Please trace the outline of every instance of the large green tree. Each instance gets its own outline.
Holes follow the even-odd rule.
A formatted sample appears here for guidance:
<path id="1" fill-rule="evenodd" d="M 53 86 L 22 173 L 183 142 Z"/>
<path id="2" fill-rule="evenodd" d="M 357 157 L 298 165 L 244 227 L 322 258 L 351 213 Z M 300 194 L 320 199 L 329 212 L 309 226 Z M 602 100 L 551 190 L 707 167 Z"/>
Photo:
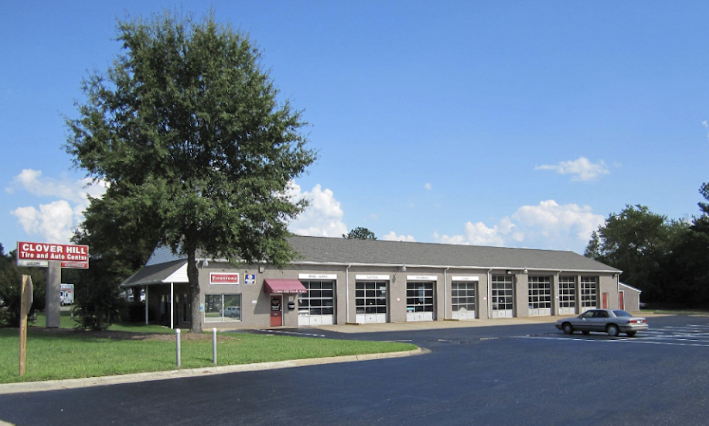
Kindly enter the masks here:
<path id="1" fill-rule="evenodd" d="M 193 318 L 199 318 L 199 286 L 196 259 L 199 252 L 246 262 L 267 261 L 282 267 L 296 255 L 287 242 L 287 223 L 306 207 L 305 201 L 292 202 L 286 194 L 287 182 L 302 174 L 315 159 L 315 152 L 307 148 L 301 129 L 305 126 L 301 112 L 293 109 L 287 100 L 281 102 L 270 76 L 261 68 L 259 51 L 244 34 L 216 22 L 212 13 L 200 21 L 166 12 L 149 20 L 118 21 L 118 34 L 123 50 L 105 74 L 95 72 L 84 81 L 85 102 L 78 104 L 79 118 L 67 120 L 70 133 L 66 147 L 78 166 L 87 170 L 89 176 L 106 181 L 108 189 L 103 198 L 116 211 L 125 211 L 129 221 L 145 220 L 144 226 L 156 233 L 158 242 L 187 257 Z M 201 332 L 201 321 L 193 320 L 192 331 Z"/>
<path id="2" fill-rule="evenodd" d="M 591 239 L 586 249 L 585 255 L 622 270 L 620 281 L 643 290 L 643 297 L 650 301 L 664 301 L 672 284 L 668 275 L 662 272 L 670 257 L 677 246 L 685 237 L 689 226 L 686 222 L 669 220 L 664 216 L 653 213 L 645 205 L 632 206 L 628 205 L 619 214 L 610 214 L 603 225 L 593 232 Z"/>

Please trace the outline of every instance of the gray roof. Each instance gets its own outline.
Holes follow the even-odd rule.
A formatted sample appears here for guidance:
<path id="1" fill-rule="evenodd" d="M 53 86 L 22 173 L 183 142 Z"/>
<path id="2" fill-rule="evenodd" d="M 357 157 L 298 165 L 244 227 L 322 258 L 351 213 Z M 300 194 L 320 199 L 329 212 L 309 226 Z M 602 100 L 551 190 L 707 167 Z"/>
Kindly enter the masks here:
<path id="1" fill-rule="evenodd" d="M 420 266 L 510 269 L 581 271 L 586 272 L 604 272 L 621 273 L 617 269 L 570 251 L 560 251 L 444 244 L 352 239 L 296 236 L 289 239 L 291 246 L 303 256 L 294 263 L 316 263 L 373 265 Z"/>
<path id="2" fill-rule="evenodd" d="M 162 284 L 164 279 L 165 279 L 182 267 L 187 261 L 186 259 L 174 259 L 163 263 L 148 265 L 142 268 L 130 277 L 121 283 L 121 286 L 130 286 L 154 284 L 158 283 Z"/>
<path id="3" fill-rule="evenodd" d="M 570 251 L 561 251 L 443 244 L 333 238 L 293 236 L 287 240 L 300 255 L 293 263 L 298 264 L 310 264 L 407 266 L 411 267 L 418 266 L 461 268 L 562 271 L 567 272 L 596 272 L 621 273 L 617 269 Z M 122 283 L 123 286 L 152 284 L 161 282 L 185 264 L 186 258 L 175 255 L 166 247 L 158 247 L 145 267 Z M 204 254 L 197 254 L 198 259 L 204 258 Z"/>

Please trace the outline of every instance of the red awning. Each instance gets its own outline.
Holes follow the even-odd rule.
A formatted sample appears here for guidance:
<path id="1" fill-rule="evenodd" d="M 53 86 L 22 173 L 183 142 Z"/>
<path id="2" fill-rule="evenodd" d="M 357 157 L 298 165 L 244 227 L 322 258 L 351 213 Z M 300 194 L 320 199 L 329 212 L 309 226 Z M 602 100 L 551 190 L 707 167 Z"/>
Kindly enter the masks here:
<path id="1" fill-rule="evenodd" d="M 307 293 L 307 290 L 298 279 L 268 279 L 264 280 L 266 293 L 272 294 L 274 293 L 278 294 L 289 293 Z"/>

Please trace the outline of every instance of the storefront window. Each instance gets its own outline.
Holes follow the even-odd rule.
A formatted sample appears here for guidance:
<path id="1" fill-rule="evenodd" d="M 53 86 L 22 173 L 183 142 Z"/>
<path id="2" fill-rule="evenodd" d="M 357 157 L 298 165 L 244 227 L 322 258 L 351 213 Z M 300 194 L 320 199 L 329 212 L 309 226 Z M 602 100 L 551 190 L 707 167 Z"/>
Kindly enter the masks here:
<path id="1" fill-rule="evenodd" d="M 241 294 L 235 295 L 205 295 L 205 322 L 218 322 L 241 321 Z"/>

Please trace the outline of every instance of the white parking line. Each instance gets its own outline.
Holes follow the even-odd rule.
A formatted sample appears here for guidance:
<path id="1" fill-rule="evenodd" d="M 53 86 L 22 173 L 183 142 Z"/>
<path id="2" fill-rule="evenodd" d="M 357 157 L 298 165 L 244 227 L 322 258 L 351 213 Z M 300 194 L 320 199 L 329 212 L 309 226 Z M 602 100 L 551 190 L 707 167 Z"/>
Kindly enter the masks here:
<path id="1" fill-rule="evenodd" d="M 525 338 L 531 338 L 551 340 L 558 340 L 584 342 L 610 342 L 633 343 L 678 346 L 709 347 L 709 325 L 689 325 L 677 327 L 669 326 L 649 330 L 644 332 L 640 332 L 637 337 L 629 338 L 623 338 L 601 339 L 587 337 L 583 338 L 555 336 L 525 336 Z"/>

